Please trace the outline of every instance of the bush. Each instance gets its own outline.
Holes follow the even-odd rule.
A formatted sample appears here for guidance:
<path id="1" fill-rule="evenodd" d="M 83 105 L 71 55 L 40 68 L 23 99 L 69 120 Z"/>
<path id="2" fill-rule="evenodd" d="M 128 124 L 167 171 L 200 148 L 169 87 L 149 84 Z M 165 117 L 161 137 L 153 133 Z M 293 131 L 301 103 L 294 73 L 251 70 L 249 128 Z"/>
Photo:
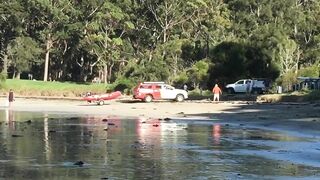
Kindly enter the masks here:
<path id="1" fill-rule="evenodd" d="M 284 87 L 285 89 L 283 90 L 291 90 L 292 85 L 297 83 L 297 74 L 295 72 L 291 71 L 284 74 L 281 76 L 276 80 L 278 86 L 279 85 L 280 85 Z"/>
<path id="2" fill-rule="evenodd" d="M 197 88 L 193 90 L 188 92 L 189 95 L 192 96 L 208 96 L 212 95 L 212 92 L 208 90 L 202 90 Z"/>
<path id="3" fill-rule="evenodd" d="M 315 65 L 313 66 L 303 68 L 298 71 L 298 76 L 308 77 L 312 77 L 315 78 L 319 77 L 319 68 Z"/>
<path id="4" fill-rule="evenodd" d="M 0 88 L 3 88 L 4 87 L 4 83 L 6 80 L 6 75 L 4 73 L 0 73 Z"/>
<path id="5" fill-rule="evenodd" d="M 173 85 L 176 86 L 182 86 L 182 85 L 187 83 L 189 78 L 186 73 L 185 71 L 181 72 L 174 80 Z"/>
<path id="6" fill-rule="evenodd" d="M 120 78 L 112 85 L 111 85 L 109 90 L 118 91 L 120 91 L 126 94 L 130 94 L 132 90 L 136 85 L 137 84 L 130 79 Z"/>

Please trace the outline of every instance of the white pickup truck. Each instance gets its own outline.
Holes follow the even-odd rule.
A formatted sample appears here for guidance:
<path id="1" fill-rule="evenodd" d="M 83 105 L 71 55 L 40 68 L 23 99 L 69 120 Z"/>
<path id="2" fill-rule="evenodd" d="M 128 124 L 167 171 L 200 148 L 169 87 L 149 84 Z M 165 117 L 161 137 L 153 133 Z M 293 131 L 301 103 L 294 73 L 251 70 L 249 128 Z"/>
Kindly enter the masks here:
<path id="1" fill-rule="evenodd" d="M 242 79 L 235 82 L 236 83 L 226 85 L 227 92 L 230 93 L 244 93 L 249 92 L 255 94 L 261 94 L 267 91 L 269 87 L 269 81 L 268 81 L 264 79 L 258 80 L 260 79 Z"/>

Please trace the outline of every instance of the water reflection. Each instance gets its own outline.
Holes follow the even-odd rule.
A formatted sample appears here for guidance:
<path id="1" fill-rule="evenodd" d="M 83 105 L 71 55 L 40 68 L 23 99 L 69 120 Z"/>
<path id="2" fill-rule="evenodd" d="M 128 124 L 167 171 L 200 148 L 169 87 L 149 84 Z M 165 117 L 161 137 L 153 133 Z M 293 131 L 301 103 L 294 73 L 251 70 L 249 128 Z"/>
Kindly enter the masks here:
<path id="1" fill-rule="evenodd" d="M 214 139 L 214 143 L 215 145 L 219 145 L 220 144 L 221 132 L 221 126 L 220 124 L 216 124 L 211 127 L 213 128 L 212 135 Z"/>
<path id="2" fill-rule="evenodd" d="M 15 121 L 13 111 L 11 108 L 6 108 L 5 110 L 5 114 L 6 124 L 10 125 L 9 126 L 10 131 L 11 130 L 15 130 Z"/>
<path id="3" fill-rule="evenodd" d="M 299 153 L 297 147 L 309 147 L 313 157 L 319 157 L 319 153 L 316 149 L 318 143 L 317 139 L 306 139 L 290 136 L 276 132 L 216 124 L 212 122 L 186 121 L 176 120 L 166 121 L 158 119 L 141 118 L 135 119 L 124 119 L 112 116 L 86 116 L 80 117 L 76 115 L 67 117 L 49 114 L 31 114 L 11 111 L 0 112 L 5 114 L 5 120 L 0 123 L 0 179 L 96 179 L 106 178 L 113 179 L 236 179 L 240 178 L 247 179 L 254 179 L 264 177 L 271 179 L 282 177 L 303 177 L 307 178 L 319 176 L 320 167 L 313 163 L 302 165 L 298 161 L 282 160 L 279 152 L 286 152 L 292 160 L 302 158 L 304 153 Z M 74 163 L 80 161 L 84 162 L 83 167 Z M 13 134 L 21 134 L 21 137 L 14 137 Z"/>

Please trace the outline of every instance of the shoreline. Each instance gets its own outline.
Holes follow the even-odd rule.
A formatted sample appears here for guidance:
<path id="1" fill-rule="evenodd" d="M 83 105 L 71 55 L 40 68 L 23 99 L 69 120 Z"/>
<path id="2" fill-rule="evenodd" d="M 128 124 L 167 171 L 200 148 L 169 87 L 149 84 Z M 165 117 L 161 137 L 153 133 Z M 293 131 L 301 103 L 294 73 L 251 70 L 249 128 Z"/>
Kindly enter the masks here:
<path id="1" fill-rule="evenodd" d="M 126 113 L 130 115 L 137 116 L 144 112 L 144 115 L 148 115 L 163 116 L 164 114 L 173 115 L 184 113 L 185 114 L 198 114 L 202 116 L 208 113 L 237 113 L 244 114 L 239 110 L 248 108 L 245 107 L 251 107 L 252 110 L 256 111 L 255 114 L 264 111 L 263 107 L 276 106 L 280 108 L 286 108 L 286 110 L 291 110 L 290 106 L 298 107 L 305 106 L 303 109 L 309 110 L 308 112 L 316 113 L 320 108 L 320 103 L 310 102 L 288 102 L 264 103 L 253 101 L 225 101 L 215 102 L 207 100 L 187 100 L 183 102 L 165 101 L 158 101 L 147 103 L 140 101 L 134 100 L 128 97 L 124 98 L 106 101 L 104 105 L 101 106 L 94 103 L 89 104 L 81 98 L 72 98 L 50 97 L 17 97 L 13 103 L 11 109 L 21 111 L 45 111 L 50 112 L 54 111 L 69 112 L 76 112 L 82 114 L 112 114 L 116 115 Z M 0 98 L 0 109 L 4 109 L 8 108 L 6 105 L 6 98 Z M 105 110 L 109 110 L 111 109 L 116 111 L 103 111 Z M 310 109 L 314 109 L 316 107 L 314 111 L 310 111 Z M 156 110 L 156 113 L 151 112 Z M 285 114 L 290 115 L 290 112 Z"/>
<path id="2" fill-rule="evenodd" d="M 89 104 L 85 101 L 80 98 L 74 99 L 65 98 L 61 99 L 55 98 L 17 98 L 12 104 L 11 110 L 15 111 L 40 112 L 60 112 L 71 113 L 99 115 L 112 115 L 117 116 L 132 117 L 143 116 L 153 118 L 174 116 L 182 113 L 189 114 L 214 113 L 219 112 L 224 109 L 232 107 L 231 104 L 241 104 L 241 102 L 232 103 L 228 102 L 223 102 L 215 103 L 208 101 L 186 101 L 181 103 L 169 101 L 159 101 L 148 103 L 137 101 L 130 99 L 119 99 L 115 100 L 105 101 L 105 104 L 101 106 L 94 103 Z M 6 98 L 0 101 L 0 109 L 5 109 L 9 107 L 4 106 Z M 211 106 L 216 106 L 212 109 Z"/>
<path id="3" fill-rule="evenodd" d="M 17 98 L 10 108 L 4 105 L 6 99 L 0 99 L 0 110 L 8 110 L 16 112 L 34 112 L 48 114 L 62 114 L 66 116 L 82 116 L 86 115 L 102 117 L 118 117 L 132 119 L 142 117 L 147 120 L 152 119 L 163 119 L 167 118 L 179 120 L 199 120 L 212 121 L 213 123 L 228 124 L 234 124 L 238 126 L 256 126 L 262 128 L 275 128 L 281 131 L 287 130 L 299 133 L 315 135 L 320 135 L 320 105 L 319 103 L 260 103 L 245 101 L 222 101 L 218 103 L 209 101 L 186 101 L 181 103 L 168 101 L 160 101 L 147 103 L 125 99 L 106 101 L 106 104 L 101 106 L 94 104 L 89 104 L 85 101 L 79 100 L 70 100 L 62 99 L 51 100 L 28 98 Z"/>

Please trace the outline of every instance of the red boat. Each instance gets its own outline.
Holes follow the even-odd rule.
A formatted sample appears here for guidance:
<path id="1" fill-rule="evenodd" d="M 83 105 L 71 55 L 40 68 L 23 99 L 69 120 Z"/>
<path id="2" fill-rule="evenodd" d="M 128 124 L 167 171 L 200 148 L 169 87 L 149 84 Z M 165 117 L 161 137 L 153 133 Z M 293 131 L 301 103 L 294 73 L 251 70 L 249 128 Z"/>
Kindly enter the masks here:
<path id="1" fill-rule="evenodd" d="M 89 103 L 97 103 L 99 105 L 103 105 L 104 103 L 104 101 L 108 100 L 112 100 L 117 98 L 121 96 L 121 92 L 120 91 L 116 91 L 116 92 L 109 93 L 97 95 L 90 95 L 83 98 L 83 100 L 85 100 Z"/>

